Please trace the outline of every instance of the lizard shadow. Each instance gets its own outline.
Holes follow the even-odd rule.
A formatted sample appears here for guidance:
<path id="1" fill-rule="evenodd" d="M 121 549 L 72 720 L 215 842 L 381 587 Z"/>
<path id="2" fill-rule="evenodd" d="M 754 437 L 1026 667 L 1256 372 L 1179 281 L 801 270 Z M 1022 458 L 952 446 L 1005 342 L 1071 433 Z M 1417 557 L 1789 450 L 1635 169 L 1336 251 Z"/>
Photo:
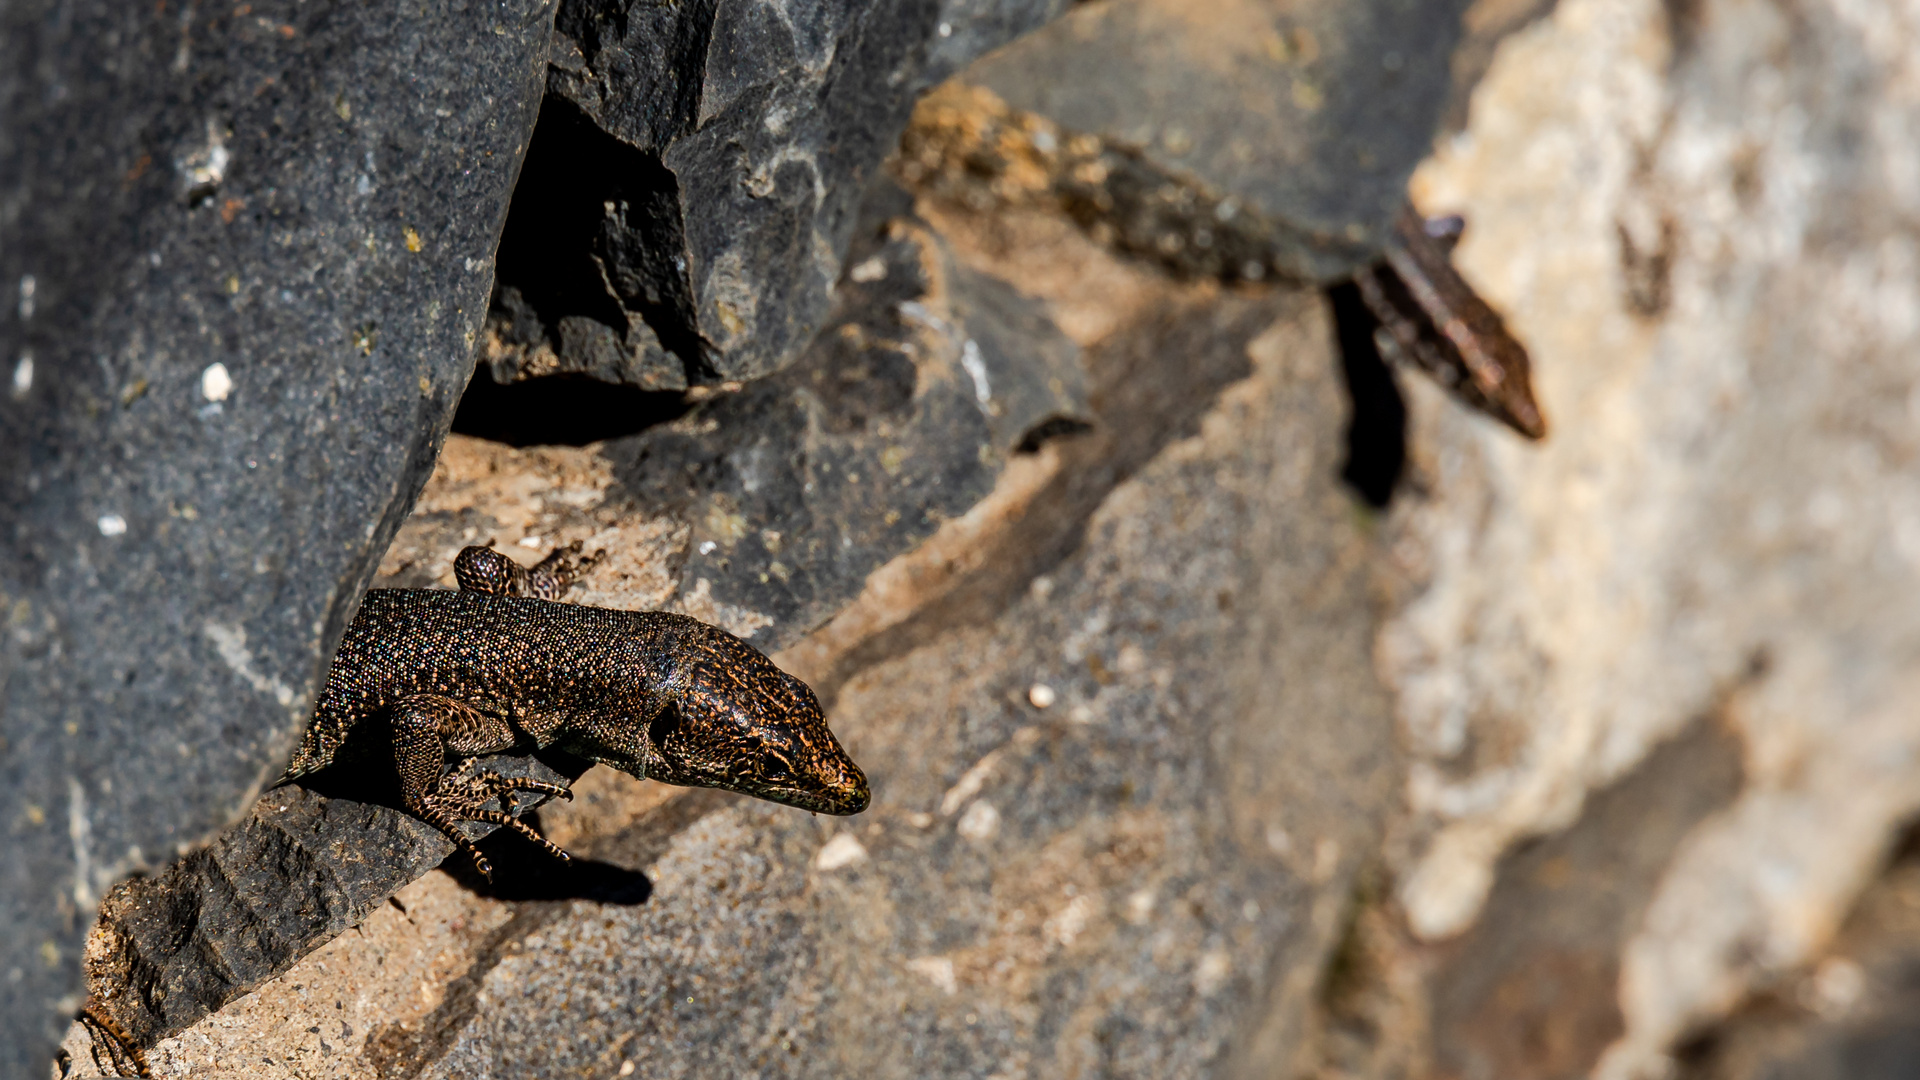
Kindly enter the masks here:
<path id="1" fill-rule="evenodd" d="M 492 882 L 480 876 L 465 853 L 456 852 L 439 866 L 463 887 L 477 895 L 503 901 L 543 901 L 586 900 L 613 906 L 635 906 L 647 902 L 654 888 L 648 875 L 603 861 L 578 857 L 562 862 L 511 831 L 502 829 L 491 834 L 477 844 L 493 866 Z M 526 813 L 522 818 L 539 830 L 538 811 Z"/>

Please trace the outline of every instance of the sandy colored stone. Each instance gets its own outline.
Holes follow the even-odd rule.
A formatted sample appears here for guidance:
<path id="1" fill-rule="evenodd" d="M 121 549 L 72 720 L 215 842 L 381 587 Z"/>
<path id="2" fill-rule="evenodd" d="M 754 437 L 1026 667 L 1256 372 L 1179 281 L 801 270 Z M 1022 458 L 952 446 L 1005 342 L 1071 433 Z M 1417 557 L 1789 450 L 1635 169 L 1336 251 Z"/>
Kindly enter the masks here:
<path id="1" fill-rule="evenodd" d="M 1408 859 L 1397 893 L 1417 934 L 1439 940 L 1471 926 L 1493 883 L 1495 862 L 1514 840 L 1569 825 L 1590 791 L 1626 773 L 1658 744 L 1724 700 L 1743 750 L 1746 785 L 1732 806 L 1704 821 L 1683 841 L 1622 958 L 1619 994 L 1626 1027 L 1599 1067 L 1607 1078 L 1658 1073 L 1677 1036 L 1724 1013 L 1754 987 L 1804 961 L 1833 933 L 1902 819 L 1920 805 L 1920 609 L 1905 600 L 1920 592 L 1920 247 L 1910 225 L 1919 206 L 1920 28 L 1903 8 L 1824 3 L 1796 11 L 1713 0 L 1693 8 L 1572 0 L 1503 45 L 1474 100 L 1469 125 L 1417 174 L 1413 193 L 1423 213 L 1463 212 L 1470 225 L 1455 260 L 1529 346 L 1553 438 L 1527 447 L 1412 379 L 1412 495 L 1395 511 L 1393 549 L 1404 586 L 1378 652 L 1410 747 Z"/>

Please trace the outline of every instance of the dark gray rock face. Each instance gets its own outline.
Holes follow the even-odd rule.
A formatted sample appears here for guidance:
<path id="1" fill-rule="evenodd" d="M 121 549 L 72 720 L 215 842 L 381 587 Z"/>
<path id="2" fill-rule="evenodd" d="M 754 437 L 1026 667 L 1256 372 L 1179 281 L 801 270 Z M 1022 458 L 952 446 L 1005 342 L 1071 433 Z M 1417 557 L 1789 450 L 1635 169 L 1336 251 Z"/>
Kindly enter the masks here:
<path id="1" fill-rule="evenodd" d="M 822 324 L 866 184 L 893 149 L 918 94 L 974 57 L 1050 20 L 1068 5 L 1062 0 L 1018 0 L 790 5 L 754 0 L 660 4 L 622 0 L 580 0 L 561 5 L 546 107 L 500 256 L 501 273 L 483 356 L 496 382 L 566 371 L 653 390 L 759 377 L 783 367 Z"/>
<path id="2" fill-rule="evenodd" d="M 1131 148 L 1145 161 L 1232 200 L 1220 219 L 1223 224 L 1244 209 L 1270 221 L 1277 265 L 1294 276 L 1314 280 L 1340 279 L 1376 256 L 1406 195 L 1406 182 L 1415 164 L 1427 154 L 1453 85 L 1451 58 L 1463 31 L 1464 2 L 1403 5 L 1312 2 L 1280 5 L 1258 0 L 1146 0 L 1086 6 L 969 69 L 966 80 L 990 89 L 1014 107 Z"/>
<path id="3" fill-rule="evenodd" d="M 361 591 L 428 472 L 467 378 L 511 185 L 540 100 L 552 9 L 542 0 L 400 9 L 266 2 L 215 11 L 166 5 L 11 3 L 0 14 L 0 341 L 0 620 L 0 821 L 8 856 L 0 867 L 0 1075 L 41 1070 L 78 998 L 81 941 L 100 895 L 123 873 L 165 861 L 239 815 L 283 761 Z"/>
<path id="4" fill-rule="evenodd" d="M 1078 348 L 1057 330 L 1038 306 L 1003 283 L 954 263 L 936 236 L 908 219 L 898 219 L 854 252 L 871 281 L 842 284 L 843 310 L 800 361 L 783 372 L 716 399 L 679 422 L 606 445 L 617 480 L 634 506 L 671 509 L 692 527 L 690 548 L 678 573 L 684 593 L 706 578 L 715 598 L 774 620 L 754 641 L 768 650 L 781 648 L 824 621 L 858 593 L 867 575 L 988 495 L 1007 458 L 1053 429 L 1083 426 L 1089 414 Z"/>
<path id="5" fill-rule="evenodd" d="M 291 786 L 267 793 L 244 822 L 150 878 L 125 883 L 106 898 L 87 959 L 89 985 L 96 990 L 95 1006 L 141 1047 L 185 1027 L 279 972 L 287 957 L 302 955 L 316 944 L 351 928 L 392 895 L 395 870 L 418 877 L 452 854 L 454 846 L 430 826 L 380 805 Z M 538 761 L 502 757 L 489 764 L 496 771 L 554 782 L 566 777 Z"/>

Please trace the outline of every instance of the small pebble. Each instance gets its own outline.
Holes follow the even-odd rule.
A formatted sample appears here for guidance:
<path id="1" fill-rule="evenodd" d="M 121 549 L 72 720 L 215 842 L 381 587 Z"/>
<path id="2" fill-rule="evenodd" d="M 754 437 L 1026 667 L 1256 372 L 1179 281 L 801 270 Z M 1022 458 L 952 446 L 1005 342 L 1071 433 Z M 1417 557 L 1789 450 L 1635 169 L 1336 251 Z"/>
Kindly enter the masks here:
<path id="1" fill-rule="evenodd" d="M 1028 690 L 1028 699 L 1032 706 L 1038 709 L 1047 709 L 1057 702 L 1057 694 L 1051 687 L 1043 683 L 1036 683 Z"/>
<path id="2" fill-rule="evenodd" d="M 956 830 L 962 837 L 975 842 L 983 842 L 990 839 L 996 835 L 1000 825 L 1000 816 L 996 808 L 990 803 L 984 800 L 977 800 L 969 806 L 956 824 Z"/>
<path id="3" fill-rule="evenodd" d="M 124 518 L 117 514 L 105 514 L 98 517 L 97 526 L 102 536 L 113 537 L 123 535 L 127 530 L 127 524 Z"/>
<path id="4" fill-rule="evenodd" d="M 868 852 L 853 834 L 844 832 L 838 834 L 819 850 L 813 861 L 814 868 L 821 871 L 833 871 L 868 859 Z"/>
<path id="5" fill-rule="evenodd" d="M 233 381 L 225 365 L 217 362 L 208 366 L 203 372 L 200 382 L 201 395 L 209 402 L 220 402 L 227 399 L 233 387 Z"/>

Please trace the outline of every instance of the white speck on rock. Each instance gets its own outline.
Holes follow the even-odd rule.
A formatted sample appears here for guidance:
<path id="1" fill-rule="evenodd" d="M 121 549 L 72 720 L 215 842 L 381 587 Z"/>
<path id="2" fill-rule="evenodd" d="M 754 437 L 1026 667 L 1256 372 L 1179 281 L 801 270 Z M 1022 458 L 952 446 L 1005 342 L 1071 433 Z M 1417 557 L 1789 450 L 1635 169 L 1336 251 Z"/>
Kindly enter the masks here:
<path id="1" fill-rule="evenodd" d="M 977 402 L 984 407 L 991 402 L 991 389 L 988 379 L 988 374 L 981 351 L 976 341 L 970 338 L 963 343 L 961 354 L 961 364 L 973 381 Z"/>
<path id="2" fill-rule="evenodd" d="M 977 762 L 943 795 L 939 811 L 942 816 L 951 815 L 964 803 L 978 794 L 997 763 L 1000 753 L 996 750 L 985 755 Z"/>
<path id="3" fill-rule="evenodd" d="M 1201 957 L 1195 969 L 1193 980 L 1196 993 L 1203 997 L 1208 997 L 1217 992 L 1224 985 L 1231 974 L 1232 966 L 1230 957 L 1225 951 L 1216 949 L 1208 952 Z"/>
<path id="4" fill-rule="evenodd" d="M 979 800 L 969 805 L 956 824 L 956 831 L 963 837 L 978 844 L 990 840 L 997 834 L 1000 824 L 1000 814 L 992 804 L 985 800 Z"/>
<path id="5" fill-rule="evenodd" d="M 252 654 L 246 646 L 247 638 L 244 628 L 211 622 L 204 624 L 203 631 L 213 643 L 222 659 L 233 672 L 257 692 L 270 695 L 283 707 L 291 706 L 295 697 L 293 690 L 279 679 L 255 671 Z"/>
<path id="6" fill-rule="evenodd" d="M 883 280 L 887 275 L 887 268 L 885 262 L 877 256 L 868 259 L 856 265 L 849 272 L 849 278 L 853 281 L 859 283 L 869 283 Z"/>
<path id="7" fill-rule="evenodd" d="M 1071 899 L 1064 909 L 1048 920 L 1045 929 L 1049 936 L 1063 947 L 1070 947 L 1089 924 L 1098 906 L 1092 896 L 1080 895 Z"/>
<path id="8" fill-rule="evenodd" d="M 905 962 L 907 969 L 926 979 L 945 993 L 951 995 L 957 992 L 957 980 L 952 960 L 947 957 L 918 957 Z"/>
<path id="9" fill-rule="evenodd" d="M 835 836 L 817 852 L 813 860 L 813 868 L 825 872 L 831 872 L 864 861 L 868 858 L 868 851 L 852 833 L 842 832 Z"/>
<path id="10" fill-rule="evenodd" d="M 1035 683 L 1029 690 L 1027 696 L 1030 703 L 1035 708 L 1045 710 L 1057 702 L 1057 694 L 1051 687 L 1043 683 Z"/>
<path id="11" fill-rule="evenodd" d="M 1156 897 L 1152 889 L 1141 889 L 1128 896 L 1126 903 L 1126 919 L 1136 925 L 1144 924 L 1151 916 L 1156 905 Z"/>
<path id="12" fill-rule="evenodd" d="M 94 872 L 91 844 L 91 825 L 84 788 L 77 778 L 69 777 L 69 838 L 72 845 L 75 864 L 74 902 L 80 910 L 91 911 L 98 902 L 98 891 L 93 880 Z"/>
<path id="13" fill-rule="evenodd" d="M 15 399 L 23 399 L 32 387 L 34 375 L 34 363 L 30 352 L 23 352 L 17 361 L 12 376 L 12 394 Z"/>
<path id="14" fill-rule="evenodd" d="M 97 521 L 98 530 L 105 537 L 115 537 L 125 534 L 127 530 L 127 523 L 121 515 L 111 513 L 100 516 Z"/>
<path id="15" fill-rule="evenodd" d="M 207 142 L 205 146 L 189 153 L 177 161 L 176 165 L 192 187 L 200 189 L 214 188 L 219 186 L 231 161 L 231 153 L 225 146 L 221 128 L 210 118 L 206 126 Z"/>
<path id="16" fill-rule="evenodd" d="M 1267 845 L 1271 851 L 1278 855 L 1285 856 L 1290 854 L 1294 848 L 1291 837 L 1283 827 L 1277 824 L 1269 824 L 1264 832 Z"/>
<path id="17" fill-rule="evenodd" d="M 543 546 L 543 538 L 537 535 L 531 535 L 523 537 L 517 541 L 518 546 L 536 550 Z"/>
<path id="18" fill-rule="evenodd" d="M 208 402 L 223 402 L 229 395 L 233 387 L 233 380 L 223 363 L 216 362 L 208 366 L 203 372 L 200 383 L 201 394 Z"/>
<path id="19" fill-rule="evenodd" d="M 1860 964 L 1846 957 L 1831 957 L 1820 964 L 1815 970 L 1804 995 L 1808 1006 L 1822 1015 L 1832 1017 L 1845 1013 L 1861 1000 L 1867 988 L 1867 976 Z"/>
<path id="20" fill-rule="evenodd" d="M 31 274 L 21 276 L 18 287 L 19 294 L 18 309 L 20 316 L 23 321 L 31 319 L 35 310 L 35 297 L 37 290 L 37 278 Z"/>

